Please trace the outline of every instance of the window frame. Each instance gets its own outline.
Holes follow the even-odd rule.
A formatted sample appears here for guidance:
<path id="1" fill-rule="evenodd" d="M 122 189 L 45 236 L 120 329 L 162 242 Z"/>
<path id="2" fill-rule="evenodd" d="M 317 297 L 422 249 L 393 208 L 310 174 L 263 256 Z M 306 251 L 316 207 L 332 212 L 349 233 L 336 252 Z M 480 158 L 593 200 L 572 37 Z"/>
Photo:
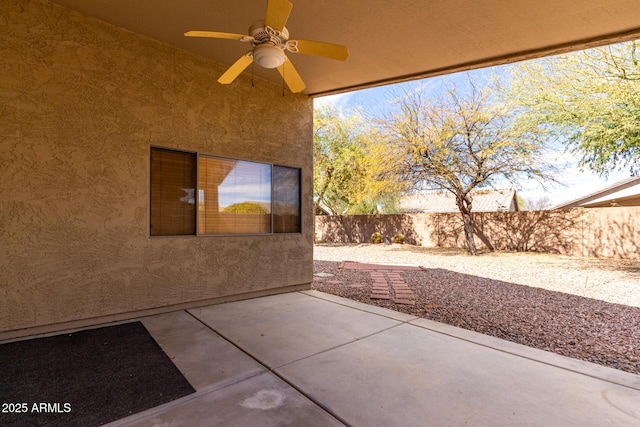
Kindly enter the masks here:
<path id="1" fill-rule="evenodd" d="M 228 237 L 255 236 L 302 235 L 302 220 L 303 204 L 302 191 L 303 171 L 302 167 L 286 165 L 260 161 L 251 160 L 244 158 L 236 158 L 211 154 L 199 151 L 171 148 L 163 146 L 151 145 L 149 152 L 149 187 L 148 202 L 149 210 L 147 226 L 149 238 L 159 238 L 176 237 L 180 238 L 199 237 Z M 239 161 L 260 164 L 269 166 L 271 175 L 270 184 L 270 231 L 263 233 L 220 233 L 216 234 L 208 233 L 201 233 L 199 225 L 200 221 L 200 171 L 200 158 L 203 157 L 232 161 Z M 154 149 L 170 151 L 181 153 L 194 155 L 196 168 L 195 174 L 196 186 L 194 193 L 195 201 L 194 205 L 195 215 L 195 234 L 179 234 L 155 235 L 151 234 L 151 154 Z M 275 168 L 278 167 L 298 170 L 298 192 L 297 196 L 298 200 L 297 213 L 298 218 L 297 231 L 283 232 L 274 232 L 274 216 Z"/>

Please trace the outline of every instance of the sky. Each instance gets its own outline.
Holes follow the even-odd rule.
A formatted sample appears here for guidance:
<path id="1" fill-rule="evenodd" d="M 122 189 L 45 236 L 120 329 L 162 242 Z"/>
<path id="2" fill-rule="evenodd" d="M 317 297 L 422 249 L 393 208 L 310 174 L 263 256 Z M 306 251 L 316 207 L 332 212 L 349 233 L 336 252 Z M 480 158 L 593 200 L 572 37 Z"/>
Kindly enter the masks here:
<path id="1" fill-rule="evenodd" d="M 565 186 L 555 186 L 544 189 L 534 181 L 520 181 L 517 193 L 527 201 L 534 201 L 544 198 L 548 198 L 552 206 L 579 198 L 609 186 L 619 181 L 629 178 L 629 173 L 613 172 L 605 179 L 589 171 L 582 171 L 578 169 L 576 157 L 566 152 L 559 160 L 566 165 L 562 172 L 554 176 Z M 390 104 L 389 100 L 395 94 L 414 87 L 434 85 L 439 85 L 445 78 L 455 84 L 463 84 L 467 74 L 471 74 L 475 78 L 487 77 L 492 73 L 503 75 L 506 66 L 496 67 L 464 72 L 442 77 L 437 77 L 390 85 L 316 98 L 314 100 L 314 107 L 325 105 L 330 105 L 342 110 L 346 113 L 360 109 L 367 110 L 375 109 L 384 111 Z"/>

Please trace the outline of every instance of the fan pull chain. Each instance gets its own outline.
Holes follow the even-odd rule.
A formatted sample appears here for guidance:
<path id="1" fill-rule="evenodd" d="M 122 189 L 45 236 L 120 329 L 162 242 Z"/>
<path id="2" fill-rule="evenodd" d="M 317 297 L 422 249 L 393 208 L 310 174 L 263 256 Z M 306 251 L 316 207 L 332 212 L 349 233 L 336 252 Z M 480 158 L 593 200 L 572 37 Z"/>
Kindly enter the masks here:
<path id="1" fill-rule="evenodd" d="M 284 66 L 282 68 L 282 95 L 284 98 L 285 94 L 285 79 L 284 77 L 286 70 Z"/>
<path id="2" fill-rule="evenodd" d="M 255 61 L 253 61 L 251 65 L 252 65 L 252 87 L 255 87 L 254 80 L 255 74 L 254 70 L 255 72 Z"/>

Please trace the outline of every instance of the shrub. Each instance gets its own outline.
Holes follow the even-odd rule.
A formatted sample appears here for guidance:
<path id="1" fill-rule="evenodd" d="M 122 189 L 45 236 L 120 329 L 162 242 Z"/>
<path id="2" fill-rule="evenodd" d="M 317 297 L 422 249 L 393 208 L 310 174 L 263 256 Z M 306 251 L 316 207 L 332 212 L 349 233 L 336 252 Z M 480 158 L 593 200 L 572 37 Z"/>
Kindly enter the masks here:
<path id="1" fill-rule="evenodd" d="M 371 235 L 371 242 L 375 244 L 381 243 L 382 241 L 382 234 L 378 232 L 376 232 Z"/>
<path id="2" fill-rule="evenodd" d="M 403 244 L 405 239 L 405 237 L 403 234 L 399 233 L 393 237 L 393 241 L 394 243 Z"/>

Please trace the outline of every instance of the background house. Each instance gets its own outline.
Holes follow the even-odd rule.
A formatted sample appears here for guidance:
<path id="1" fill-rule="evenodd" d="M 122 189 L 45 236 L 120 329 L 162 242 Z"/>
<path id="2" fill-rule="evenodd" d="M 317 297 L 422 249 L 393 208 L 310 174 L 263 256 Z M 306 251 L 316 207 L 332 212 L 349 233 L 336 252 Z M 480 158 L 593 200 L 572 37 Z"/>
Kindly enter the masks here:
<path id="1" fill-rule="evenodd" d="M 401 213 L 422 213 L 445 212 L 459 212 L 455 199 L 452 193 L 443 191 L 403 196 L 399 198 L 398 206 Z M 517 197 L 515 189 L 504 189 L 500 190 L 479 190 L 472 193 L 472 211 L 479 212 L 518 211 Z"/>
<path id="2" fill-rule="evenodd" d="M 589 208 L 604 207 L 640 206 L 640 177 L 630 177 L 630 178 L 620 181 L 612 185 L 581 197 L 554 206 L 550 208 L 552 210 L 579 207 Z"/>
<path id="3" fill-rule="evenodd" d="M 215 80 L 250 48 L 239 41 L 184 38 L 187 30 L 216 30 L 245 34 L 250 23 L 265 16 L 265 1 L 130 0 L 7 0 L 0 2 L 0 296 L 0 339 L 126 319 L 175 309 L 308 288 L 313 276 L 312 146 L 313 96 L 515 61 L 585 47 L 640 37 L 640 24 L 633 0 L 513 1 L 505 8 L 505 1 L 389 2 L 297 1 L 287 27 L 295 37 L 348 45 L 350 54 L 346 63 L 302 55 L 290 56 L 307 87 L 301 94 L 291 94 L 276 71 L 250 67 L 230 85 L 218 85 Z M 219 184 L 240 194 L 251 187 L 225 181 L 226 172 L 243 160 L 259 171 L 250 175 L 270 189 L 271 209 L 261 223 L 266 231 L 238 232 L 237 224 L 218 234 L 221 208 Z M 264 202 L 263 198 L 246 197 L 244 201 Z M 212 172 L 213 178 L 204 177 L 203 171 Z"/>

